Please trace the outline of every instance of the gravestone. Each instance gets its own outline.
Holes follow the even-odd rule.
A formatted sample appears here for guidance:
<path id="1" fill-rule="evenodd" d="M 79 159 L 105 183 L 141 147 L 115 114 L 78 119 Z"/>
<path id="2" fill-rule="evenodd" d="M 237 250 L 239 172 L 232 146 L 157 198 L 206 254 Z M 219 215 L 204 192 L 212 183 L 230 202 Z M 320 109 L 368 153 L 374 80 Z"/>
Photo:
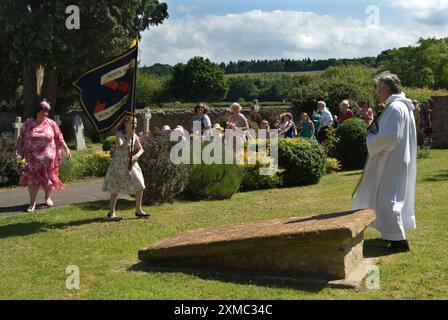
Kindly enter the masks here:
<path id="1" fill-rule="evenodd" d="M 228 273 L 249 273 L 263 276 L 304 277 L 328 280 L 340 285 L 346 280 L 358 277 L 355 282 L 359 285 L 371 261 L 363 257 L 364 230 L 375 220 L 375 212 L 371 210 L 354 211 L 303 217 L 296 217 L 217 227 L 188 231 L 159 242 L 139 251 L 138 256 L 141 261 L 147 262 L 150 266 L 175 269 L 183 269 L 187 268 Z"/>
<path id="2" fill-rule="evenodd" d="M 21 121 L 21 117 L 16 117 L 16 119 L 14 123 L 12 124 L 14 131 L 14 140 L 17 141 L 20 135 L 21 127 L 22 129 L 23 123 Z"/>
<path id="3" fill-rule="evenodd" d="M 84 127 L 83 122 L 80 116 L 76 114 L 73 120 L 73 126 L 75 138 L 76 146 L 76 150 L 85 150 L 86 146 L 84 134 Z"/>
<path id="4" fill-rule="evenodd" d="M 151 112 L 149 108 L 145 108 L 143 116 L 144 120 L 144 132 L 148 133 L 149 131 L 150 125 L 150 121 L 152 117 Z"/>

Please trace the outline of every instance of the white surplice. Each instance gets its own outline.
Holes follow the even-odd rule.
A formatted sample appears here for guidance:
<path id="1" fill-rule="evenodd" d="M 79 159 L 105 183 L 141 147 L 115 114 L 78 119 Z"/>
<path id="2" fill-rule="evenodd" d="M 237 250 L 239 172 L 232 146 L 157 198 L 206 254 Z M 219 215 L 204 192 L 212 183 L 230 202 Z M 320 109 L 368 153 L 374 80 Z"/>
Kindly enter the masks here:
<path id="1" fill-rule="evenodd" d="M 380 232 L 382 239 L 393 241 L 406 240 L 405 230 L 416 229 L 414 210 L 416 175 L 416 153 L 417 149 L 416 130 L 412 101 L 406 98 L 404 93 L 390 96 L 386 103 L 386 109 L 378 121 L 379 130 L 377 134 L 368 133 L 367 138 L 368 158 L 364 173 L 353 203 L 353 210 L 368 208 L 376 210 L 376 221 L 371 225 Z"/>

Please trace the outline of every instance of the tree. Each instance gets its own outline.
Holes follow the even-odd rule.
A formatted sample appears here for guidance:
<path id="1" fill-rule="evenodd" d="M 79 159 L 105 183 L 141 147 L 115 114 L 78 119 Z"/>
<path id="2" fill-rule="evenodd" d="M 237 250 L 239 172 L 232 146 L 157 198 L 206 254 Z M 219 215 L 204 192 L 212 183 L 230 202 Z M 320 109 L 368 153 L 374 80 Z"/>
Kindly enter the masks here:
<path id="1" fill-rule="evenodd" d="M 25 116 L 30 116 L 33 107 L 41 97 L 45 97 L 55 106 L 58 99 L 75 94 L 70 85 L 83 71 L 128 48 L 132 38 L 140 37 L 140 33 L 151 25 L 161 24 L 168 16 L 167 5 L 156 0 L 134 0 L 82 1 L 77 4 L 80 10 L 80 29 L 68 30 L 66 26 L 66 20 L 69 16 L 66 12 L 66 8 L 74 3 L 70 0 L 16 0 L 16 1 L 0 1 L 0 17 L 2 24 L 3 33 L 12 39 L 10 46 L 10 62 L 21 65 L 25 99 Z"/>
<path id="2" fill-rule="evenodd" d="M 175 98 L 185 102 L 207 101 L 211 102 L 220 101 L 226 97 L 228 90 L 228 85 L 224 78 L 224 73 L 217 64 L 212 63 L 209 59 L 205 59 L 201 57 L 196 57 L 189 60 L 187 64 L 178 64 L 173 67 L 173 77 L 170 84 L 171 93 Z"/>
<path id="3" fill-rule="evenodd" d="M 152 75 L 145 72 L 139 72 L 137 76 L 136 99 L 137 104 L 141 104 L 145 106 L 149 106 L 150 104 L 154 104 L 161 103 L 167 99 L 166 86 L 166 78 L 158 77 Z"/>
<path id="4" fill-rule="evenodd" d="M 252 77 L 246 77 L 248 76 L 243 77 L 237 76 L 239 77 L 233 77 L 228 80 L 229 84 L 229 91 L 227 97 L 227 101 L 237 101 L 242 98 L 247 101 L 257 98 L 258 90 L 256 86 Z"/>

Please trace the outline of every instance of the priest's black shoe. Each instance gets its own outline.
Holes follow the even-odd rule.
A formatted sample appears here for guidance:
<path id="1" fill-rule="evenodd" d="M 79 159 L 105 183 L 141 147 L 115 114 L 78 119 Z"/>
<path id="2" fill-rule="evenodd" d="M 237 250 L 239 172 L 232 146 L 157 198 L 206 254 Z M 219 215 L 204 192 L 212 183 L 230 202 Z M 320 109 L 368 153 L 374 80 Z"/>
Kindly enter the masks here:
<path id="1" fill-rule="evenodd" d="M 391 244 L 389 248 L 389 252 L 394 253 L 407 252 L 411 251 L 410 250 L 409 244 L 407 240 L 403 240 L 401 241 L 390 241 Z"/>

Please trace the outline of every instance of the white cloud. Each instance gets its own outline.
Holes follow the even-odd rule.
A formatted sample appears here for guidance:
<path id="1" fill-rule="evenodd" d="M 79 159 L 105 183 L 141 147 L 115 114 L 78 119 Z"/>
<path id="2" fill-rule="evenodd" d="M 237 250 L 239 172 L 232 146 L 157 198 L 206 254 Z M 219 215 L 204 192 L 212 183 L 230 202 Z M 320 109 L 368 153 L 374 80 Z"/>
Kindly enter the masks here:
<path id="1" fill-rule="evenodd" d="M 168 20 L 162 25 L 151 28 L 144 33 L 142 44 L 142 59 L 144 64 L 151 65 L 157 62 L 173 64 L 186 61 L 195 56 L 202 56 L 207 57 L 216 62 L 255 59 L 273 59 L 282 58 L 301 59 L 309 57 L 314 58 L 345 58 L 371 56 L 375 56 L 382 50 L 415 44 L 419 37 L 444 35 L 446 30 L 441 30 L 437 33 L 431 29 L 421 30 L 398 28 L 391 26 L 366 26 L 365 21 L 350 19 L 337 19 L 328 15 L 318 15 L 312 12 L 286 11 L 276 11 L 268 12 L 256 10 L 238 14 L 229 14 L 222 16 L 208 15 L 201 17 L 188 16 L 177 20 Z"/>
<path id="2" fill-rule="evenodd" d="M 390 6 L 398 8 L 402 10 L 407 14 L 421 22 L 426 23 L 432 25 L 444 25 L 448 24 L 448 0 L 391 0 Z"/>

